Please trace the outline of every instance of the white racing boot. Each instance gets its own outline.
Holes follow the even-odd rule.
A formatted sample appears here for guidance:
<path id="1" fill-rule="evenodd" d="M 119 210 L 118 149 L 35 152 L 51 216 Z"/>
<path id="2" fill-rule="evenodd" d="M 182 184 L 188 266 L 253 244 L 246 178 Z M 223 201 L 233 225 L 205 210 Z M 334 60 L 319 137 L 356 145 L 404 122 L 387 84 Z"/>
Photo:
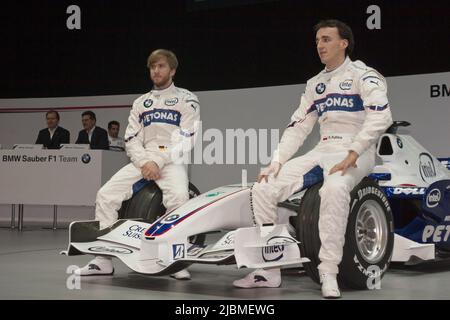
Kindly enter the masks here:
<path id="1" fill-rule="evenodd" d="M 336 277 L 337 276 L 336 274 L 328 273 L 321 273 L 320 276 L 320 281 L 322 285 L 321 289 L 323 297 L 329 299 L 336 299 L 341 297 L 340 291 L 338 285 Z"/>
<path id="2" fill-rule="evenodd" d="M 252 272 L 245 277 L 239 280 L 234 281 L 233 284 L 235 287 L 242 288 L 253 288 L 260 287 L 275 288 L 280 287 L 281 283 L 281 274 L 280 269 L 276 268 L 277 269 L 268 269 L 266 270 L 262 269 L 258 269 Z"/>
<path id="3" fill-rule="evenodd" d="M 191 276 L 188 270 L 186 268 L 175 273 L 170 275 L 170 277 L 174 278 L 178 280 L 190 280 L 191 278 Z"/>
<path id="4" fill-rule="evenodd" d="M 75 274 L 83 276 L 100 275 L 112 275 L 114 272 L 113 264 L 112 263 L 112 258 L 108 257 L 97 256 L 92 260 L 85 266 L 74 271 Z"/>

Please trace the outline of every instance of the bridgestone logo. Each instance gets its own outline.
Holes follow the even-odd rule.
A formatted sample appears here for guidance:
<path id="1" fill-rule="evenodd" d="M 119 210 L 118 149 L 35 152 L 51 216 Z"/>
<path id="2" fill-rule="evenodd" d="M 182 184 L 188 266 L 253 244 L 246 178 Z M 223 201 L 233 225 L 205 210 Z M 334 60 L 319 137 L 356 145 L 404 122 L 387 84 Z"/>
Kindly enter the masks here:
<path id="1" fill-rule="evenodd" d="M 388 200 L 382 191 L 375 187 L 369 186 L 362 189 L 358 190 L 358 196 L 360 201 L 361 199 L 369 194 L 372 194 L 376 196 L 381 199 L 385 207 L 389 210 L 390 210 L 390 208 Z"/>

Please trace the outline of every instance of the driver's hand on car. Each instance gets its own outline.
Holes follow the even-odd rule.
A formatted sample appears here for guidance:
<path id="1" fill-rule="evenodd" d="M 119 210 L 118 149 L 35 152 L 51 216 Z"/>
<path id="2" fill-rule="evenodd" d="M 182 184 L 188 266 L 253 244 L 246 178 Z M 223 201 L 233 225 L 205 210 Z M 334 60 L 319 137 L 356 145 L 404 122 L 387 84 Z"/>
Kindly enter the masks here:
<path id="1" fill-rule="evenodd" d="M 257 182 L 259 183 L 263 180 L 265 180 L 265 182 L 268 182 L 268 176 L 272 174 L 273 174 L 276 178 L 281 168 L 281 164 L 279 162 L 275 161 L 273 161 L 270 165 L 270 166 L 263 168 L 257 178 Z"/>
<path id="2" fill-rule="evenodd" d="M 158 180 L 160 177 L 160 170 L 158 165 L 153 161 L 147 161 L 141 168 L 141 172 L 145 180 Z"/>
<path id="3" fill-rule="evenodd" d="M 359 156 L 355 151 L 351 150 L 350 150 L 347 156 L 344 160 L 332 167 L 330 171 L 329 170 L 329 175 L 333 174 L 338 171 L 342 171 L 341 175 L 344 175 L 349 168 L 353 167 L 357 168 L 356 162 Z"/>

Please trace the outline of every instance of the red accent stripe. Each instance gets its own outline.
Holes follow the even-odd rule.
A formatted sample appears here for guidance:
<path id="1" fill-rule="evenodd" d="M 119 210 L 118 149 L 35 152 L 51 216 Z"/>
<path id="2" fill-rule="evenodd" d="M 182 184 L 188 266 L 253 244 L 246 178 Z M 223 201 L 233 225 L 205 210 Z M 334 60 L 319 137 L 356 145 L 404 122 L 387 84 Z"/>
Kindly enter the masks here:
<path id="1" fill-rule="evenodd" d="M 131 108 L 131 105 L 114 105 L 109 106 L 80 106 L 62 107 L 58 107 L 50 108 L 52 107 L 26 108 L 4 108 L 0 107 L 0 113 L 25 113 L 42 112 L 46 112 L 50 110 L 62 111 L 62 112 L 66 111 L 79 110 L 105 109 L 130 108 Z"/>

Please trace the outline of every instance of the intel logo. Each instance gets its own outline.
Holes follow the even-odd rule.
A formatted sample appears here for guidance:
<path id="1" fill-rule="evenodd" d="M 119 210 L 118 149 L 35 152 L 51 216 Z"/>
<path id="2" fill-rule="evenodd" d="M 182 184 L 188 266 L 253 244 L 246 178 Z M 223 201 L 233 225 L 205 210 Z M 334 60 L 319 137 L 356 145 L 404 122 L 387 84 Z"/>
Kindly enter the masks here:
<path id="1" fill-rule="evenodd" d="M 165 105 L 168 106 L 173 106 L 178 103 L 178 98 L 175 98 L 171 99 L 166 99 L 165 101 Z"/>
<path id="2" fill-rule="evenodd" d="M 428 195 L 426 201 L 427 207 L 432 208 L 436 207 L 438 205 L 441 198 L 441 193 L 439 189 L 433 189 Z"/>
<path id="3" fill-rule="evenodd" d="M 294 243 L 295 242 L 291 239 L 287 237 L 279 236 L 275 236 L 267 240 L 267 245 L 269 245 L 262 248 L 262 255 L 263 259 L 265 262 L 269 262 L 278 261 L 283 258 L 284 254 L 285 246 L 286 242 L 290 242 Z"/>
<path id="4" fill-rule="evenodd" d="M 426 153 L 422 153 L 419 158 L 419 168 L 422 179 L 427 182 L 427 179 L 430 178 L 436 177 L 436 172 L 434 164 L 432 159 L 430 155 Z"/>
<path id="5" fill-rule="evenodd" d="M 352 86 L 353 81 L 352 79 L 348 79 L 344 81 L 339 84 L 339 87 L 343 90 L 350 90 Z"/>

